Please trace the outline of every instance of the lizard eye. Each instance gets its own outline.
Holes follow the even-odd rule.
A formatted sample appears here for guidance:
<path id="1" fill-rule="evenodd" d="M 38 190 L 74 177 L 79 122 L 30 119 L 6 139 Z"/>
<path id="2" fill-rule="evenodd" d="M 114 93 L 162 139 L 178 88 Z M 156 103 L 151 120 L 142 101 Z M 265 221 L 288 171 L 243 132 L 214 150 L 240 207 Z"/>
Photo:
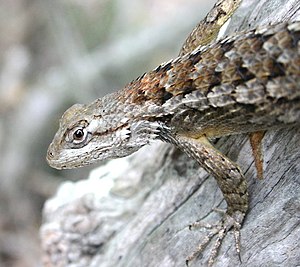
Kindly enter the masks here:
<path id="1" fill-rule="evenodd" d="M 76 140 L 80 140 L 84 137 L 84 133 L 83 129 L 77 129 L 73 134 L 73 138 Z"/>
<path id="2" fill-rule="evenodd" d="M 87 130 L 85 128 L 79 127 L 77 127 L 70 132 L 70 134 L 69 139 L 72 140 L 73 143 L 78 144 L 79 144 L 86 140 L 87 136 Z"/>

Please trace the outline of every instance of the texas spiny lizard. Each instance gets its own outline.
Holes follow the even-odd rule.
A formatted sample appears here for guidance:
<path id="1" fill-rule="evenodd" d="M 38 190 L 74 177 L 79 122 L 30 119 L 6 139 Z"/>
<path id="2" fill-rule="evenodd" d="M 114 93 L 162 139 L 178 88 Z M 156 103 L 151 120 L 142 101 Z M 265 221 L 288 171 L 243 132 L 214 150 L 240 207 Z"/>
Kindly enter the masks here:
<path id="1" fill-rule="evenodd" d="M 80 167 L 109 158 L 115 158 L 127 156 L 149 143 L 153 138 L 174 144 L 196 160 L 204 169 L 215 177 L 227 203 L 228 207 L 222 219 L 199 247 L 187 260 L 193 259 L 206 245 L 215 233 L 219 236 L 209 261 L 210 266 L 213 262 L 222 240 L 229 229 L 233 228 L 237 251 L 240 251 L 239 239 L 241 226 L 248 208 L 248 194 L 246 181 L 239 167 L 209 143 L 209 138 L 249 132 L 259 177 L 262 177 L 262 161 L 260 151 L 260 144 L 264 131 L 273 128 L 300 125 L 300 22 L 287 22 L 243 32 L 217 41 L 212 41 L 220 28 L 239 5 L 240 1 L 227 0 L 219 1 L 207 16 L 190 35 L 177 58 L 161 65 L 133 81 L 117 92 L 96 100 L 88 105 L 76 104 L 67 110 L 60 121 L 60 127 L 48 150 L 47 160 L 51 166 L 58 169 L 75 168 Z"/>

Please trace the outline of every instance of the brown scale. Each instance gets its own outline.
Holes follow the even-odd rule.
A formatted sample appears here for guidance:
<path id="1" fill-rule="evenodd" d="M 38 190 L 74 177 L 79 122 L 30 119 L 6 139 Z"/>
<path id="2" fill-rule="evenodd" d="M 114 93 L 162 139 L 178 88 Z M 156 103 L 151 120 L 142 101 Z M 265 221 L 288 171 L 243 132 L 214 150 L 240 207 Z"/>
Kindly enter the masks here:
<path id="1" fill-rule="evenodd" d="M 293 41 L 291 35 L 286 31 L 282 31 L 280 32 L 279 32 L 272 37 L 271 36 L 270 41 L 273 41 L 274 39 L 274 43 L 278 45 L 280 48 L 285 49 L 291 47 L 292 47 L 292 43 Z"/>
<path id="2" fill-rule="evenodd" d="M 122 95 L 125 100 L 129 99 L 131 103 L 139 104 L 143 103 L 149 100 L 150 100 L 156 103 L 156 102 L 160 102 L 162 97 L 163 97 L 163 92 L 159 86 L 159 78 L 151 72 L 146 74 L 141 78 L 127 85 Z"/>

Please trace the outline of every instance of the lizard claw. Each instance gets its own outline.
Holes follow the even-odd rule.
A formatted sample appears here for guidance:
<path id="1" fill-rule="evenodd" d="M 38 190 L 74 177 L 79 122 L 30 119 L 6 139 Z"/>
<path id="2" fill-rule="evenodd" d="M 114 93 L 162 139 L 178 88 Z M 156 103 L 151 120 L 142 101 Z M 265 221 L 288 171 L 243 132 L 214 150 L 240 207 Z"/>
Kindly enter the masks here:
<path id="1" fill-rule="evenodd" d="M 210 254 L 208 262 L 208 266 L 212 266 L 216 258 L 222 242 L 226 235 L 229 230 L 233 229 L 233 231 L 235 242 L 235 247 L 240 261 L 241 261 L 240 252 L 240 229 L 245 215 L 239 211 L 235 211 L 232 215 L 225 213 L 220 221 L 213 225 L 206 223 L 198 221 L 194 223 L 189 225 L 189 229 L 201 227 L 203 228 L 210 229 L 209 233 L 205 236 L 201 243 L 198 246 L 186 260 L 186 266 L 192 260 L 196 258 L 201 252 L 203 252 L 206 247 L 210 242 L 214 236 L 217 236 L 216 240 Z"/>

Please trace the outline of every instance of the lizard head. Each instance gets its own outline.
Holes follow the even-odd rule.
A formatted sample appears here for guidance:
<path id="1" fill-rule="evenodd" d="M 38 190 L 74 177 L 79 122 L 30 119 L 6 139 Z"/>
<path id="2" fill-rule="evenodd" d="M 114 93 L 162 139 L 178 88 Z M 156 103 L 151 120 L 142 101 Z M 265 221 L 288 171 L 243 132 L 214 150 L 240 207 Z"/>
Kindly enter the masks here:
<path id="1" fill-rule="evenodd" d="M 60 121 L 59 129 L 48 149 L 47 156 L 47 160 L 50 166 L 59 169 L 68 169 L 85 166 L 105 159 L 123 157 L 131 154 L 146 144 L 152 139 L 157 137 L 159 125 L 155 123 L 144 120 L 134 118 L 131 112 L 125 110 L 124 106 L 116 105 L 113 106 L 112 101 L 109 102 L 99 99 L 89 105 L 75 104 L 64 113 Z M 104 105 L 103 103 L 109 103 Z"/>

